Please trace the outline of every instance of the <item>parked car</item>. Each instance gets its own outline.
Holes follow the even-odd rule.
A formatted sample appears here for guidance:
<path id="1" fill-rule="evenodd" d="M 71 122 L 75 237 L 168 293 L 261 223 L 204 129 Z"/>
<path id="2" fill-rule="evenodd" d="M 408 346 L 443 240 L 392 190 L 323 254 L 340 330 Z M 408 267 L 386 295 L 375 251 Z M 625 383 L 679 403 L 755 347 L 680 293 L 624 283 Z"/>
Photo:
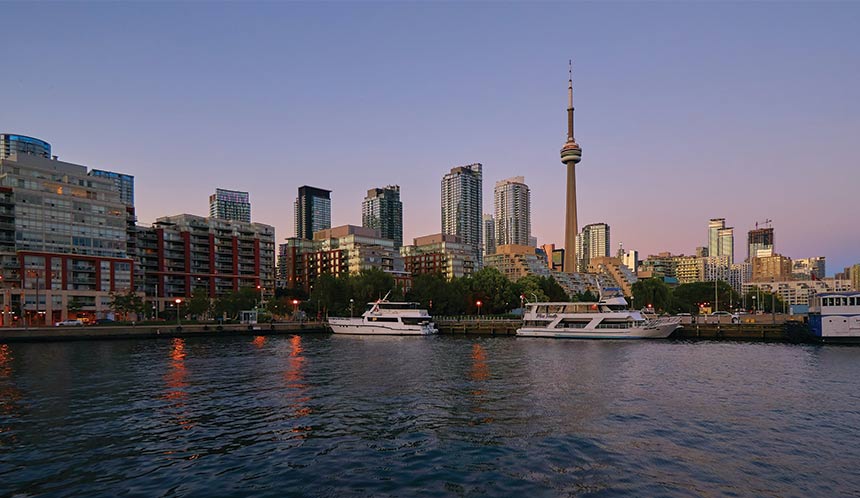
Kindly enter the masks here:
<path id="1" fill-rule="evenodd" d="M 78 320 L 65 320 L 67 321 L 62 321 L 55 323 L 55 326 L 59 327 L 68 326 L 82 326 L 84 325 L 82 321 Z"/>
<path id="2" fill-rule="evenodd" d="M 102 319 L 98 319 L 93 322 L 97 325 L 107 325 L 116 324 L 115 320 L 110 319 L 106 318 L 100 318 Z"/>

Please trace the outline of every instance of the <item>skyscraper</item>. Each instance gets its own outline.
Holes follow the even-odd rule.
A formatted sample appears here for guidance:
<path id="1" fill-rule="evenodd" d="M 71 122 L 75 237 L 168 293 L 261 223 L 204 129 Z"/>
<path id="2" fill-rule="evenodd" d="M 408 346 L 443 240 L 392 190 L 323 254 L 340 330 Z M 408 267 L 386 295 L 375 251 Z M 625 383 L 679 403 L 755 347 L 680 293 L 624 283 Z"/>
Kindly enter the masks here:
<path id="1" fill-rule="evenodd" d="M 403 224 L 402 203 L 400 199 L 400 187 L 396 185 L 390 185 L 383 188 L 374 188 L 367 191 L 367 195 L 362 204 L 362 226 L 379 230 L 382 238 L 393 240 L 396 247 L 401 247 L 403 239 Z"/>
<path id="2" fill-rule="evenodd" d="M 121 201 L 128 206 L 134 206 L 134 176 L 126 174 L 102 170 L 94 169 L 89 172 L 89 175 L 109 179 L 113 182 L 120 194 Z"/>
<path id="3" fill-rule="evenodd" d="M 309 240 L 313 239 L 313 233 L 317 231 L 331 228 L 331 202 L 330 195 L 331 191 L 308 186 L 303 186 L 298 189 L 298 196 L 294 204 L 295 216 L 296 237 Z"/>
<path id="4" fill-rule="evenodd" d="M 494 254 L 496 249 L 496 235 L 495 219 L 492 214 L 484 214 L 482 218 L 483 222 L 483 239 L 484 243 L 483 252 L 483 256 Z"/>
<path id="5" fill-rule="evenodd" d="M 747 261 L 751 262 L 753 258 L 759 257 L 772 256 L 774 253 L 774 230 L 771 226 L 766 228 L 757 228 L 748 232 L 748 250 Z"/>
<path id="6" fill-rule="evenodd" d="M 474 249 L 475 259 L 478 267 L 482 267 L 482 165 L 478 163 L 452 168 L 450 172 L 443 177 L 441 184 L 441 196 L 442 234 L 458 235 L 462 242 L 471 245 Z"/>
<path id="7" fill-rule="evenodd" d="M 582 231 L 577 238 L 578 267 L 576 271 L 582 272 L 586 272 L 591 259 L 599 257 L 609 257 L 610 249 L 610 228 L 608 224 L 604 223 L 595 223 L 584 226 Z"/>
<path id="8" fill-rule="evenodd" d="M 567 139 L 561 151 L 561 160 L 567 167 L 567 183 L 565 229 L 565 259 L 564 270 L 568 272 L 575 271 L 578 258 L 576 252 L 578 229 L 576 202 L 575 165 L 580 162 L 582 152 L 574 137 L 574 113 L 572 83 L 572 66 L 569 62 L 568 110 L 568 130 Z"/>
<path id="9" fill-rule="evenodd" d="M 496 245 L 514 244 L 521 245 L 530 245 L 530 190 L 524 182 L 524 176 L 518 176 L 499 181 L 495 185 L 494 193 L 495 229 Z"/>
<path id="10" fill-rule="evenodd" d="M 709 220 L 708 231 L 708 257 L 729 256 L 729 264 L 734 263 L 734 244 L 733 227 L 725 227 L 725 218 L 715 218 Z"/>
<path id="11" fill-rule="evenodd" d="M 725 227 L 725 218 L 714 218 L 709 220 L 708 231 L 708 256 L 719 256 L 718 249 L 719 241 L 718 232 Z"/>
<path id="12" fill-rule="evenodd" d="M 215 193 L 209 196 L 209 216 L 213 218 L 246 222 L 250 222 L 251 218 L 251 208 L 248 192 L 237 191 L 217 188 Z"/>

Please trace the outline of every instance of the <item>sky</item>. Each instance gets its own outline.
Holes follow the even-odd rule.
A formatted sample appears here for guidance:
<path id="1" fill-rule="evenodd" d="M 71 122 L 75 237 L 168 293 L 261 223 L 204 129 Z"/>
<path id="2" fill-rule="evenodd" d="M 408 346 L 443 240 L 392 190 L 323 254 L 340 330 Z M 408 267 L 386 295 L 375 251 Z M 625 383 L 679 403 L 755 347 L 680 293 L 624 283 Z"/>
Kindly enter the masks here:
<path id="1" fill-rule="evenodd" d="M 332 189 L 332 225 L 361 224 L 361 202 L 369 188 L 400 184 L 404 211 L 404 240 L 441 231 L 440 180 L 452 167 L 478 162 L 484 166 L 484 212 L 491 214 L 494 182 L 522 174 L 531 190 L 532 231 L 540 243 L 563 245 L 565 169 L 558 156 L 566 136 L 567 64 L 573 58 L 577 140 L 584 152 L 577 171 L 579 226 L 603 221 L 611 226 L 611 245 L 640 251 L 640 258 L 663 251 L 686 255 L 707 244 L 707 220 L 720 216 L 735 228 L 736 262 L 746 257 L 746 232 L 765 219 L 773 220 L 777 252 L 795 258 L 826 256 L 828 275 L 860 261 L 860 170 L 854 149 L 860 125 L 860 3 L 613 2 L 609 3 L 468 2 L 228 3 L 185 2 L 1 3 L 3 55 L 0 83 L 0 132 L 30 135 L 49 141 L 61 160 L 135 175 L 137 215 L 143 225 L 176 213 L 208 214 L 208 197 L 217 188 L 250 191 L 253 221 L 274 225 L 278 239 L 294 236 L 293 203 L 300 185 Z"/>

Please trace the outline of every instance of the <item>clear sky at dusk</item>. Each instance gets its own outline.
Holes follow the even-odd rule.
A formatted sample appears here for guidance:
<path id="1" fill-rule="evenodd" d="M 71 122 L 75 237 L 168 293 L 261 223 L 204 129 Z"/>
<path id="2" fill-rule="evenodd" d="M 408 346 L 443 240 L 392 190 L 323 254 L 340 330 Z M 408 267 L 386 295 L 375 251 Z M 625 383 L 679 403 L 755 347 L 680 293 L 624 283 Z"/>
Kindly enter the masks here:
<path id="1" fill-rule="evenodd" d="M 746 257 L 746 233 L 758 220 L 773 219 L 777 252 L 796 258 L 826 255 L 829 275 L 860 260 L 860 171 L 855 150 L 860 122 L 860 3 L 470 3 L 117 3 L 3 3 L 0 130 L 49 140 L 62 160 L 135 175 L 137 213 L 142 224 L 176 213 L 208 214 L 208 196 L 217 187 L 250 191 L 253 220 L 274 225 L 279 239 L 294 235 L 293 204 L 298 187 L 305 184 L 332 190 L 332 225 L 361 224 L 361 201 L 369 188 L 399 183 L 404 207 L 404 240 L 440 231 L 440 180 L 451 167 L 476 162 L 484 164 L 484 209 L 492 213 L 492 186 L 497 180 L 522 174 L 532 190 L 532 231 L 541 243 L 563 244 L 564 168 L 558 156 L 566 134 L 567 59 L 573 58 L 577 140 L 584 150 L 577 172 L 580 225 L 604 221 L 612 227 L 613 253 L 619 242 L 645 256 L 660 251 L 689 254 L 706 243 L 708 218 L 724 216 L 735 229 L 736 261 Z"/>

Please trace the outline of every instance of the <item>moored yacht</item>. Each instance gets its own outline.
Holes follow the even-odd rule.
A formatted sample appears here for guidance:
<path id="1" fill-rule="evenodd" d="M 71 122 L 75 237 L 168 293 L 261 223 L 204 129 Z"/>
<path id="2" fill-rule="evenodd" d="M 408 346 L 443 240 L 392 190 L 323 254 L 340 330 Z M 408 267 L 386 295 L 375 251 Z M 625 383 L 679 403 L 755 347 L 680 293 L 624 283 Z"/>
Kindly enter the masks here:
<path id="1" fill-rule="evenodd" d="M 391 302 L 386 300 L 387 297 L 368 304 L 368 309 L 359 318 L 329 317 L 328 324 L 333 333 L 342 334 L 377 335 L 426 335 L 433 334 L 438 332 L 427 310 L 419 308 L 419 303 L 399 302 Z"/>
<path id="2" fill-rule="evenodd" d="M 610 297 L 602 298 L 597 302 L 548 302 L 527 304 L 523 319 L 523 326 L 517 330 L 516 335 L 523 337 L 539 337 L 601 339 L 627 339 L 666 338 L 675 330 L 680 327 L 680 317 L 658 317 L 649 316 L 640 311 L 628 309 L 628 302 L 620 294 Z"/>

